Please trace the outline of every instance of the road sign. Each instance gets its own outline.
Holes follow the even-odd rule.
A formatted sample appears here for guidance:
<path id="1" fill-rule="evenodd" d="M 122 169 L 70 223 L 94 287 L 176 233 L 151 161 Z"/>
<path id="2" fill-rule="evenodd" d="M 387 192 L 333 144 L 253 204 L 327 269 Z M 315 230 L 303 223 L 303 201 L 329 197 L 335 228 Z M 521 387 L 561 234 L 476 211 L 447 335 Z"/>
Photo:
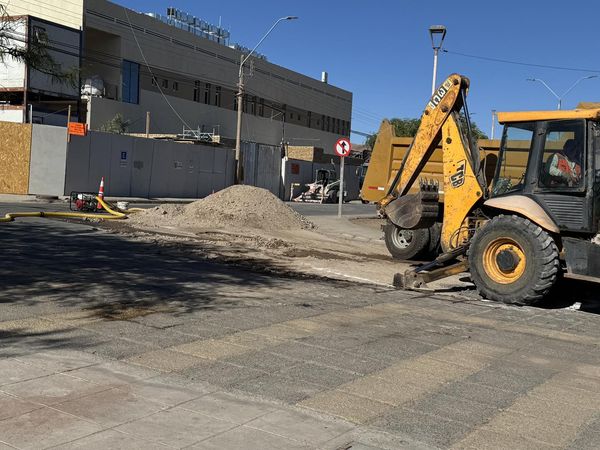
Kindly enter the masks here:
<path id="1" fill-rule="evenodd" d="M 337 140 L 334 148 L 336 153 L 340 156 L 340 180 L 338 192 L 338 217 L 341 218 L 342 214 L 342 206 L 344 198 L 344 186 L 345 188 L 344 179 L 344 165 L 345 157 L 349 155 L 351 150 L 351 144 L 348 138 L 341 138 Z"/>
<path id="2" fill-rule="evenodd" d="M 335 148 L 336 153 L 341 157 L 345 157 L 349 155 L 351 150 L 351 144 L 348 138 L 341 138 L 337 140 L 337 141 L 334 148 Z"/>

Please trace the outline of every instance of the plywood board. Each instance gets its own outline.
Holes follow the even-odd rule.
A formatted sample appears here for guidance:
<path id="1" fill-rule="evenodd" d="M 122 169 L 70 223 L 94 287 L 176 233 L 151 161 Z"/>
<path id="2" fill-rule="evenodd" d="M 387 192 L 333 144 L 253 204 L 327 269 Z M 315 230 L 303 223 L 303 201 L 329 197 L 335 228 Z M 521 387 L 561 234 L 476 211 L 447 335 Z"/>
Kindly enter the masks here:
<path id="1" fill-rule="evenodd" d="M 5 194 L 28 194 L 30 166 L 30 152 L 31 146 L 32 128 L 30 124 L 23 124 L 7 122 L 0 122 L 0 193 Z"/>

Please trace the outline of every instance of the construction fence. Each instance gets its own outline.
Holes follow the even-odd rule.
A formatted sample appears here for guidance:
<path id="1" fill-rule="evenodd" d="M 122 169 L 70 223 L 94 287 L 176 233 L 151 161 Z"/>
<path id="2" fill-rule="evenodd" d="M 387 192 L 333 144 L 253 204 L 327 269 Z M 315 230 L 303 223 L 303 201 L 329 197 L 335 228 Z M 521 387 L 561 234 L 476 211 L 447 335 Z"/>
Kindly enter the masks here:
<path id="1" fill-rule="evenodd" d="M 165 198 L 200 198 L 233 184 L 235 173 L 235 153 L 234 149 L 91 131 L 85 136 L 72 136 L 68 143 L 66 128 L 46 125 L 0 122 L 0 194 L 27 194 L 57 196 L 69 195 L 72 191 L 97 192 L 101 177 L 105 178 L 105 195 L 115 197 Z M 334 169 L 339 176 L 339 158 L 330 157 L 317 161 L 287 159 L 281 147 L 243 142 L 242 147 L 243 172 L 242 183 L 264 188 L 285 201 L 300 193 L 303 186 L 314 181 L 317 169 Z M 345 188 L 351 199 L 358 198 L 357 166 L 348 161 L 345 170 Z"/>
<path id="2" fill-rule="evenodd" d="M 68 195 L 72 191 L 97 192 L 101 177 L 105 178 L 105 194 L 109 196 L 150 198 L 163 197 L 198 198 L 234 184 L 235 155 L 232 149 L 139 138 L 124 135 L 96 132 L 90 132 L 85 136 L 72 136 L 68 143 L 65 128 L 45 125 L 0 122 L 0 194 L 29 194 L 59 196 Z"/>

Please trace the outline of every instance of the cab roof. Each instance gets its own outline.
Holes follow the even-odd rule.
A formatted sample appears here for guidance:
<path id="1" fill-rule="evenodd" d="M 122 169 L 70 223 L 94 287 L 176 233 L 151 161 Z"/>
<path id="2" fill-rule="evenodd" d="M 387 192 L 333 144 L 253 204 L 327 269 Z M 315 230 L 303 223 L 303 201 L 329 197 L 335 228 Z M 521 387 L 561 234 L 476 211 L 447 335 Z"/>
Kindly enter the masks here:
<path id="1" fill-rule="evenodd" d="M 557 110 L 543 111 L 530 111 L 508 112 L 497 112 L 498 123 L 524 122 L 548 120 L 567 119 L 600 119 L 600 108 L 593 108 L 591 109 Z"/>

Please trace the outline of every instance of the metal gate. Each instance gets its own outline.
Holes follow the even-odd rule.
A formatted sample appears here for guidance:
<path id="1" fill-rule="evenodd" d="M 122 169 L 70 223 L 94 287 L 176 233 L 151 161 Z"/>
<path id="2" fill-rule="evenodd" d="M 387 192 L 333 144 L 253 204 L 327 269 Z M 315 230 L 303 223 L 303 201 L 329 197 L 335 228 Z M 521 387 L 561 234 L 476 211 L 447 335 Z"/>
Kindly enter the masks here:
<path id="1" fill-rule="evenodd" d="M 266 189 L 281 199 L 282 192 L 281 171 L 282 157 L 280 147 L 248 142 L 243 142 L 242 147 L 243 169 L 242 180 L 243 184 L 259 187 Z"/>

